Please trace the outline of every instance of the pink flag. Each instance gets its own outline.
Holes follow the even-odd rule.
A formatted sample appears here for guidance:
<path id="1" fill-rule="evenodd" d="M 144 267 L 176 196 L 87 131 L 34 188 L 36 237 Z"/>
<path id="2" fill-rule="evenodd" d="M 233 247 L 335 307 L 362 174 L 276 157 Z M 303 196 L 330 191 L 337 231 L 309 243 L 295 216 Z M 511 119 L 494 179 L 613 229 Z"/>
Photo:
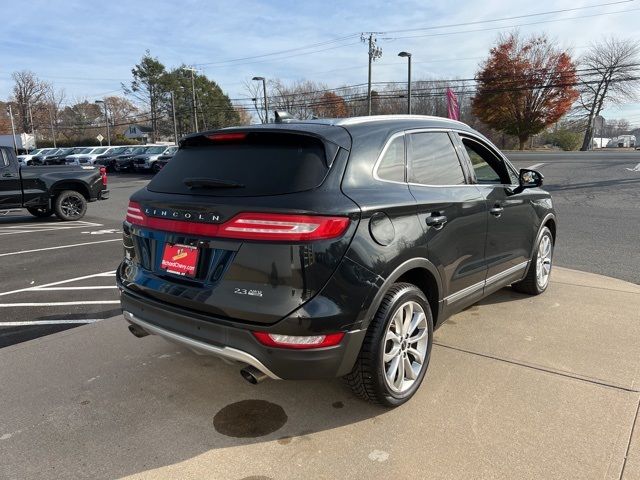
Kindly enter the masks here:
<path id="1" fill-rule="evenodd" d="M 457 97 L 451 88 L 447 88 L 446 92 L 447 102 L 448 118 L 456 120 L 459 120 L 460 114 L 460 109 Z"/>

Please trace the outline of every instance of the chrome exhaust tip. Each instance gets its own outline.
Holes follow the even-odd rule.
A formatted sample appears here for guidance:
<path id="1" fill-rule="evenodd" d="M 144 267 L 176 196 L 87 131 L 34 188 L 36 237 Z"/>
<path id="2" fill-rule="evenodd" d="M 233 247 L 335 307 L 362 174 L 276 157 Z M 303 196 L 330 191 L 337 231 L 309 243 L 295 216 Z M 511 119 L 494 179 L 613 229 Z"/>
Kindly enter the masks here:
<path id="1" fill-rule="evenodd" d="M 129 330 L 135 337 L 140 338 L 150 335 L 149 334 L 148 332 L 137 325 L 131 323 L 128 327 Z"/>
<path id="2" fill-rule="evenodd" d="M 242 368 L 240 372 L 243 378 L 248 382 L 255 385 L 263 381 L 269 377 L 267 375 L 256 368 L 252 366 L 247 366 Z"/>

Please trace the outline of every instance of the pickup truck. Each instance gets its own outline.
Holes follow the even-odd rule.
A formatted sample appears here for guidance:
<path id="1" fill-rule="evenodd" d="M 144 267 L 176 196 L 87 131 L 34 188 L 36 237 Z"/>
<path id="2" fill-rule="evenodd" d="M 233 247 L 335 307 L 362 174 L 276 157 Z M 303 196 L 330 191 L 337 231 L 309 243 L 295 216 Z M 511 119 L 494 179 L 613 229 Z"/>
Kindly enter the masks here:
<path id="1" fill-rule="evenodd" d="M 84 166 L 54 166 L 40 167 L 20 166 L 12 148 L 0 147 L 0 212 L 21 208 L 25 208 L 33 215 L 41 218 L 48 217 L 55 213 L 60 220 L 67 221 L 78 220 L 85 215 L 88 202 L 107 199 L 110 195 L 107 186 L 107 176 L 104 167 Z"/>

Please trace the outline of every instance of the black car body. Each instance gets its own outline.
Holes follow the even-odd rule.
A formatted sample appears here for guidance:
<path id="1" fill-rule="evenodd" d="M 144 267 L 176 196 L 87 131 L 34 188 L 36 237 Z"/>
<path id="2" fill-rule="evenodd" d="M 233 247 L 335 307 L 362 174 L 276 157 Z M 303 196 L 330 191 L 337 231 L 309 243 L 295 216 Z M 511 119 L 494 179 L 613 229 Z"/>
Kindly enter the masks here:
<path id="1" fill-rule="evenodd" d="M 86 203 L 98 200 L 106 200 L 109 196 L 106 174 L 104 168 L 73 166 L 21 166 L 15 156 L 12 149 L 0 147 L 0 211 L 21 208 L 25 208 L 32 214 L 38 217 L 46 217 L 55 213 L 61 220 L 77 220 L 83 216 L 86 211 Z"/>
<path id="2" fill-rule="evenodd" d="M 60 148 L 48 148 L 50 149 L 45 149 L 41 152 L 36 155 L 32 156 L 32 158 L 26 161 L 26 166 L 35 166 L 44 165 L 44 161 L 49 157 L 57 154 L 64 149 Z"/>
<path id="3" fill-rule="evenodd" d="M 550 195 L 539 188 L 542 175 L 531 171 L 518 172 L 487 139 L 462 123 L 434 117 L 390 116 L 298 122 L 230 129 L 184 137 L 174 158 L 146 187 L 132 195 L 124 230 L 125 259 L 116 272 L 124 314 L 134 334 L 155 333 L 198 350 L 246 363 L 245 378 L 256 381 L 262 378 L 311 379 L 345 376 L 363 398 L 396 406 L 414 394 L 428 363 L 432 330 L 450 316 L 503 286 L 514 284 L 534 294 L 546 289 L 556 226 Z M 387 389 L 380 375 L 379 355 L 402 355 L 402 371 L 411 376 L 407 366 L 416 364 L 418 346 L 422 349 L 420 370 L 404 392 L 405 378 L 394 372 Z M 409 343 L 419 336 L 402 336 L 393 314 L 408 318 L 408 307 L 389 313 L 400 300 L 412 305 L 410 318 L 420 319 L 420 343 Z M 547 278 L 541 288 L 530 287 L 538 262 Z M 549 245 L 548 258 L 538 253 L 543 238 Z M 384 335 L 394 336 L 388 348 Z M 398 380 L 398 392 L 389 386 Z"/>
<path id="4" fill-rule="evenodd" d="M 43 161 L 43 165 L 66 165 L 66 157 L 73 154 L 77 154 L 83 151 L 87 147 L 74 147 L 72 148 L 66 148 L 62 149 L 54 155 L 48 155 Z"/>
<path id="5" fill-rule="evenodd" d="M 150 146 L 143 154 L 135 156 L 133 160 L 134 168 L 137 171 L 151 171 L 156 172 L 159 170 L 155 166 L 158 159 L 167 152 L 174 154 L 178 147 L 166 146 Z"/>
<path id="6" fill-rule="evenodd" d="M 134 169 L 134 159 L 136 156 L 144 154 L 150 147 L 148 146 L 140 146 L 136 147 L 131 147 L 127 149 L 120 155 L 116 157 L 114 166 L 114 170 L 118 172 L 125 171 L 130 171 Z"/>
<path id="7" fill-rule="evenodd" d="M 176 149 L 173 149 L 169 152 L 159 156 L 153 166 L 152 171 L 156 173 L 166 166 L 168 162 L 172 159 L 177 151 L 177 148 L 173 147 Z"/>
<path id="8" fill-rule="evenodd" d="M 117 157 L 128 151 L 126 150 L 133 147 L 121 146 L 119 147 L 114 147 L 108 150 L 105 154 L 99 155 L 96 158 L 94 165 L 104 166 L 108 172 L 114 171 Z"/>

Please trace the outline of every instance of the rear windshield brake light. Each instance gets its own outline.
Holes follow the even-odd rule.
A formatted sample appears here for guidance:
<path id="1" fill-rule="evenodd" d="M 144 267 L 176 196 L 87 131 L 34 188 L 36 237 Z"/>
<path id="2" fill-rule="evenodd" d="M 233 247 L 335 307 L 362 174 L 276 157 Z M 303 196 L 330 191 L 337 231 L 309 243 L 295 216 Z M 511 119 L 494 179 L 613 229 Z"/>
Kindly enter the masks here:
<path id="1" fill-rule="evenodd" d="M 233 141 L 242 140 L 246 139 L 247 135 L 246 133 L 238 132 L 232 132 L 228 133 L 217 133 L 205 136 L 210 140 L 220 142 L 229 141 Z"/>
<path id="2" fill-rule="evenodd" d="M 155 229 L 178 233 L 201 235 L 213 237 L 249 240 L 296 241 L 309 241 L 336 238 L 342 236 L 348 228 L 350 222 L 348 217 L 263 213 L 240 213 L 225 223 L 217 224 L 172 220 L 147 216 L 140 205 L 135 202 L 130 202 L 127 212 L 126 220 L 133 224 Z"/>

